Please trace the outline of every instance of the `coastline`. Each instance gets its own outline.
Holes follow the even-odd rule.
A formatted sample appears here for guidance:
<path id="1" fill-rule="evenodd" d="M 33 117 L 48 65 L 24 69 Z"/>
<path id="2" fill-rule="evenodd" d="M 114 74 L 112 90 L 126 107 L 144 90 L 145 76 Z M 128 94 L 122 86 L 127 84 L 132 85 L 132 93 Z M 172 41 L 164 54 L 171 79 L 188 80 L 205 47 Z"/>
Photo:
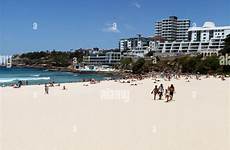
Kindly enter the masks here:
<path id="1" fill-rule="evenodd" d="M 121 75 L 117 72 L 80 72 L 74 71 L 76 72 L 63 70 L 54 69 L 50 69 L 38 67 L 24 66 L 14 66 L 13 68 L 9 68 L 9 72 L 8 69 L 4 67 L 2 71 L 3 71 L 3 76 L 0 77 L 0 85 L 3 86 L 8 86 L 12 87 L 17 85 L 15 84 L 19 84 L 19 82 L 22 82 L 22 85 L 38 85 L 47 83 L 56 83 L 54 84 L 63 83 L 72 83 L 79 82 L 88 81 L 92 79 L 95 79 L 99 81 L 106 80 L 117 79 L 121 78 Z M 17 75 L 18 71 L 19 73 L 17 77 Z M 9 74 L 9 76 L 6 75 Z"/>
<path id="2" fill-rule="evenodd" d="M 50 68 L 38 66 L 25 66 L 20 65 L 18 66 L 13 66 L 13 68 L 19 69 L 23 69 L 23 68 L 27 69 L 31 69 L 46 70 L 50 72 L 64 72 L 69 73 L 67 72 L 74 73 L 85 75 L 102 75 L 106 78 L 97 81 L 113 80 L 130 79 L 130 80 L 135 79 L 143 79 L 155 76 L 162 76 L 162 75 L 167 78 L 168 75 L 172 76 L 170 77 L 181 76 L 186 76 L 188 77 L 193 76 L 194 78 L 197 76 L 203 76 L 201 77 L 208 76 L 215 76 L 213 75 L 192 74 L 188 74 L 184 73 L 179 74 L 173 73 L 172 74 L 161 72 L 157 72 L 155 71 L 143 74 L 138 75 L 130 72 L 126 72 L 125 70 L 113 71 L 81 71 L 77 71 L 70 68 L 62 67 Z M 53 80 L 47 81 L 47 83 L 49 83 L 54 82 L 55 84 L 62 83 L 72 83 L 85 82 L 89 81 L 95 78 L 87 79 L 82 78 L 82 80 L 65 82 L 60 82 Z M 226 76 L 224 77 L 229 77 L 229 75 L 219 75 L 215 74 L 216 77 L 220 78 Z M 41 85 L 39 84 L 31 84 L 34 85 Z M 24 81 L 23 79 L 22 81 Z"/>
<path id="3" fill-rule="evenodd" d="M 97 74 L 112 75 L 118 76 L 120 75 L 121 77 L 122 73 L 119 71 L 78 71 L 74 69 L 67 67 L 49 67 L 37 66 L 21 65 L 14 65 L 11 67 L 20 68 L 26 68 L 37 69 L 41 69 L 51 71 L 66 72 L 76 73 L 83 74 Z"/>

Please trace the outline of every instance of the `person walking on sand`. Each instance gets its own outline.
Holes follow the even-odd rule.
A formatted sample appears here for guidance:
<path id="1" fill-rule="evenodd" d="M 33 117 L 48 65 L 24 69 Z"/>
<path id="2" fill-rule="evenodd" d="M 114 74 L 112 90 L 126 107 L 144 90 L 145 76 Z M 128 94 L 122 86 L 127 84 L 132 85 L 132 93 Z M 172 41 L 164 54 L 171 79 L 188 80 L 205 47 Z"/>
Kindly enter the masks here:
<path id="1" fill-rule="evenodd" d="M 160 84 L 158 91 L 159 95 L 159 100 L 161 100 L 163 95 L 164 90 L 163 85 L 164 84 Z"/>
<path id="2" fill-rule="evenodd" d="M 168 81 L 172 80 L 171 79 L 170 73 L 168 76 Z"/>
<path id="3" fill-rule="evenodd" d="M 47 84 L 45 84 L 45 94 L 49 94 L 49 86 L 48 88 Z"/>
<path id="4" fill-rule="evenodd" d="M 154 86 L 156 87 L 152 90 L 151 94 L 154 94 L 154 100 L 156 100 L 156 95 L 157 95 L 159 90 L 158 89 L 157 85 Z"/>
<path id="5" fill-rule="evenodd" d="M 173 95 L 175 91 L 175 89 L 172 83 L 171 86 L 169 88 L 170 100 L 174 99 L 173 98 Z"/>
<path id="6" fill-rule="evenodd" d="M 67 90 L 65 84 L 62 89 L 63 90 Z"/>
<path id="7" fill-rule="evenodd" d="M 170 97 L 169 88 L 170 88 L 169 86 L 166 90 L 165 88 L 165 96 L 166 102 L 168 102 Z"/>

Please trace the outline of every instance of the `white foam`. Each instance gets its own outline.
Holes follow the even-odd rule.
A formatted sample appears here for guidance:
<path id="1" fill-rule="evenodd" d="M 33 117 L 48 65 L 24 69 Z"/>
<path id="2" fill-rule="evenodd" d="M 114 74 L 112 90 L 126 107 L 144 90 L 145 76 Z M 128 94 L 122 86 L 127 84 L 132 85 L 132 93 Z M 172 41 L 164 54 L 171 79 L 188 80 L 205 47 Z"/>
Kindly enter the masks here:
<path id="1" fill-rule="evenodd" d="M 38 78 L 32 77 L 22 77 L 20 78 L 0 78 L 0 83 L 4 83 L 16 81 L 21 81 L 19 80 L 24 81 L 31 81 L 34 80 L 32 81 L 39 80 L 50 80 L 50 77 L 36 77 Z"/>
<path id="2" fill-rule="evenodd" d="M 34 77 L 39 77 L 40 75 L 41 74 L 37 74 L 35 75 L 30 75 Z"/>

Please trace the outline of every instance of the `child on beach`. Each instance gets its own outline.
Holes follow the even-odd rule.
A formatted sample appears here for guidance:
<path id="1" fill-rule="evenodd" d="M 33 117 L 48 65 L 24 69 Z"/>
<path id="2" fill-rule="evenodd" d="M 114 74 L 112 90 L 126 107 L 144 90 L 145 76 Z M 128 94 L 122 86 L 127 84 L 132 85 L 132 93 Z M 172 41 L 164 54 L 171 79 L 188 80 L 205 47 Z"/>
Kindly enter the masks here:
<path id="1" fill-rule="evenodd" d="M 167 103 L 169 100 L 170 95 L 169 90 L 169 86 L 168 89 L 165 90 L 165 97 Z"/>

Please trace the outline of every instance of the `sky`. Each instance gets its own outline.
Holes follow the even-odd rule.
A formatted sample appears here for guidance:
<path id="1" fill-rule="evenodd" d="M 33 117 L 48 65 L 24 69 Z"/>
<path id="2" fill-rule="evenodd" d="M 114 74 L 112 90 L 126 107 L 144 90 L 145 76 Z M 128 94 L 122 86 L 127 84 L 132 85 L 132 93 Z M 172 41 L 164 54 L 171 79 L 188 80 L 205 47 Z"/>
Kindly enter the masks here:
<path id="1" fill-rule="evenodd" d="M 95 47 L 104 48 L 118 48 L 119 39 L 124 38 L 133 37 L 141 33 L 144 36 L 150 36 L 154 35 L 154 22 L 166 18 L 169 16 L 177 16 L 181 19 L 189 19 L 198 26 L 202 26 L 205 21 L 212 21 L 216 23 L 216 25 L 230 25 L 230 0 L 0 0 L 0 55 L 4 55 L 13 54 L 31 51 L 50 50 L 54 49 L 59 50 L 66 50 L 82 48 L 91 48 Z"/>

